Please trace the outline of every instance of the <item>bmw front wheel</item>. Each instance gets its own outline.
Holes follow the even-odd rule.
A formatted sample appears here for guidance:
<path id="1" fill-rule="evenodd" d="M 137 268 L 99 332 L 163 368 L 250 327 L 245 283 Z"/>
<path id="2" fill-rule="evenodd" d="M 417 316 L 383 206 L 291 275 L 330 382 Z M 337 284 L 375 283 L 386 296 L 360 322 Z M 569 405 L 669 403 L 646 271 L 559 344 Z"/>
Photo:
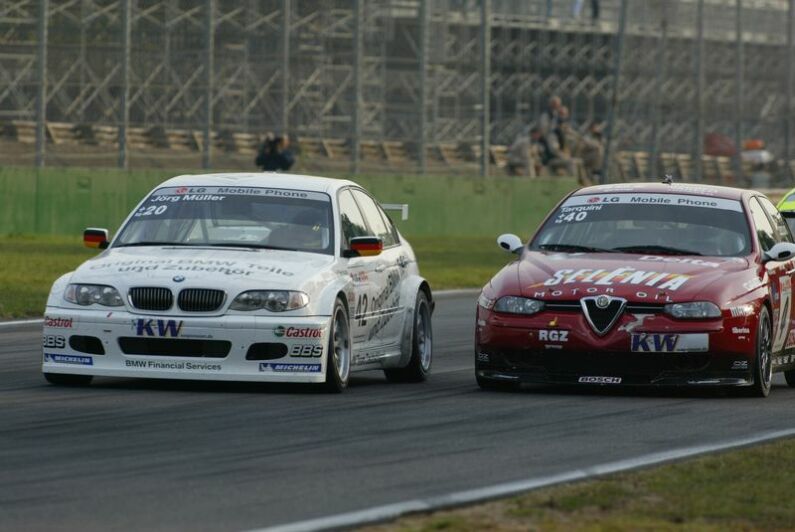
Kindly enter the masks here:
<path id="1" fill-rule="evenodd" d="M 350 373 L 351 357 L 351 348 L 350 327 L 347 310 L 343 302 L 337 299 L 333 310 L 330 329 L 326 367 L 326 376 L 325 387 L 328 392 L 339 393 L 347 387 Z"/>

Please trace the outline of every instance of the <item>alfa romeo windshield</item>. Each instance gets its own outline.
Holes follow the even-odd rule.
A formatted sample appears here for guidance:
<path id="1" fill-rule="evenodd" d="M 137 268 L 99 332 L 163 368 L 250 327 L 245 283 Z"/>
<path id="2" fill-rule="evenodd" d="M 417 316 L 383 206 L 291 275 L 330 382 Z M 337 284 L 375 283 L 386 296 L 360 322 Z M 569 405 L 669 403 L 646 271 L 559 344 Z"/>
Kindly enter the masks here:
<path id="1" fill-rule="evenodd" d="M 137 209 L 122 230 L 113 247 L 158 245 L 185 246 L 218 246 L 293 250 L 333 254 L 333 229 L 330 197 L 323 193 L 307 191 L 253 187 L 169 187 L 156 190 Z"/>
<path id="2" fill-rule="evenodd" d="M 616 193 L 574 196 L 567 199 L 546 222 L 530 245 L 530 249 L 543 251 L 648 253 L 679 255 L 740 256 L 748 254 L 751 249 L 749 228 L 741 203 L 735 200 L 682 194 Z"/>

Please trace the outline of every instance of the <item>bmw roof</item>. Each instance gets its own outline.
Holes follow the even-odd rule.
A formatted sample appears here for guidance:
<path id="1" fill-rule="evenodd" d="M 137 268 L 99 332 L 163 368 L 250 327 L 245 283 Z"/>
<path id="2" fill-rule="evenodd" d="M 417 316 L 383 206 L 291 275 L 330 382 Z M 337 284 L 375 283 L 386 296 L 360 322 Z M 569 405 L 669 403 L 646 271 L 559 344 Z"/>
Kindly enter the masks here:
<path id="1" fill-rule="evenodd" d="M 191 186 L 230 186 L 279 188 L 331 193 L 344 186 L 357 184 L 348 180 L 293 174 L 287 174 L 272 172 L 242 172 L 237 173 L 186 174 L 174 177 L 158 185 L 158 187 Z"/>

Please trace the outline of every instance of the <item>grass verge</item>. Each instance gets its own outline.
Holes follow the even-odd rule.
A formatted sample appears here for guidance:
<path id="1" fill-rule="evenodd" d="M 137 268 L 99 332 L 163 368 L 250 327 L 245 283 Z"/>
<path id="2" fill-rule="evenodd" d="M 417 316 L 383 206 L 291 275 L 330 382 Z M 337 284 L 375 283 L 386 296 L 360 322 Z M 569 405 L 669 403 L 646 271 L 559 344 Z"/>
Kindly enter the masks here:
<path id="1" fill-rule="evenodd" d="M 0 319 L 9 319 L 42 316 L 51 283 L 62 274 L 72 270 L 97 252 L 82 247 L 81 235 L 73 237 L 55 236 L 0 236 Z M 474 237 L 453 237 L 447 238 L 417 237 L 410 239 L 418 258 L 422 274 L 429 280 L 433 289 L 480 287 L 501 267 L 511 258 L 498 248 L 494 238 Z"/>
<path id="2" fill-rule="evenodd" d="M 637 530 L 696 530 L 700 531 L 793 530 L 795 526 L 795 505 L 788 503 L 785 495 L 795 490 L 795 477 L 791 473 L 795 467 L 795 447 L 791 439 L 748 449 L 710 456 L 636 472 L 617 474 L 593 480 L 536 491 L 520 496 L 459 509 L 405 517 L 389 524 L 368 528 L 371 532 L 396 531 L 402 532 L 494 530 L 499 531 L 540 530 L 548 531 Z"/>

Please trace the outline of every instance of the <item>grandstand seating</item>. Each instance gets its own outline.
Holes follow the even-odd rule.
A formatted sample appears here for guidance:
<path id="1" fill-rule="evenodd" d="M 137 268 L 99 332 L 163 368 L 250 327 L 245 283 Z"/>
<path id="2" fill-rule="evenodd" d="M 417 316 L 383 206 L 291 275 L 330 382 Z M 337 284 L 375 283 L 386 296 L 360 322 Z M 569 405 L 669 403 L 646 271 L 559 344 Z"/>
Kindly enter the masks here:
<path id="1" fill-rule="evenodd" d="M 612 174 L 622 181 L 638 181 L 654 179 L 667 173 L 679 179 L 688 180 L 694 177 L 694 163 L 690 154 L 662 152 L 655 163 L 647 151 L 619 151 L 613 156 Z M 174 155 L 196 153 L 202 150 L 203 132 L 199 130 L 129 127 L 127 131 L 128 147 L 133 150 Z M 114 148 L 118 146 L 119 127 L 111 125 L 94 125 L 48 122 L 45 128 L 47 142 L 55 145 Z M 360 145 L 361 162 L 376 167 L 411 168 L 417 164 L 416 144 L 397 141 L 364 140 Z M 352 156 L 349 139 L 300 137 L 294 138 L 293 145 L 302 163 L 315 166 L 332 163 L 347 164 Z M 468 166 L 474 170 L 480 158 L 481 144 L 434 143 L 426 146 L 426 162 L 431 169 Z M 254 156 L 263 140 L 261 135 L 232 131 L 212 131 L 211 136 L 212 147 L 220 154 Z M 704 155 L 701 161 L 703 182 L 728 185 L 737 184 L 732 158 Z M 35 143 L 35 121 L 12 121 L 0 125 L 0 137 L 29 145 Z M 498 169 L 506 168 L 508 146 L 492 145 L 489 150 L 490 165 Z M 788 182 L 795 179 L 795 160 L 779 162 L 780 172 Z M 574 157 L 576 176 L 583 182 L 587 175 L 581 159 Z M 750 176 L 753 169 L 749 163 L 743 161 L 743 175 Z M 535 177 L 535 168 L 530 168 L 529 176 Z"/>

